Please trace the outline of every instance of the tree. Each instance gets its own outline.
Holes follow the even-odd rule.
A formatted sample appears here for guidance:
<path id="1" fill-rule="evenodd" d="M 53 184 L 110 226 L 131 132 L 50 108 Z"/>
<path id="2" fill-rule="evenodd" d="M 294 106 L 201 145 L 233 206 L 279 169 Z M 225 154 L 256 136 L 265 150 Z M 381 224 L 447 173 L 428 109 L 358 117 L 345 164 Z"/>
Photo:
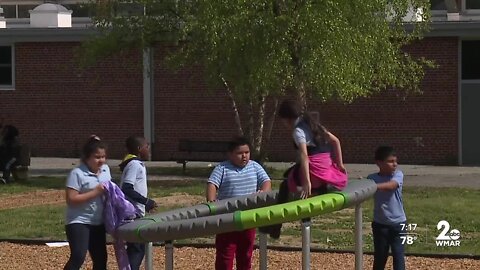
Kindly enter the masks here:
<path id="1" fill-rule="evenodd" d="M 118 11 L 119 2 L 112 0 L 98 5 L 94 24 L 103 34 L 86 44 L 87 59 L 119 51 L 125 48 L 151 46 L 156 43 L 163 42 L 177 44 L 165 60 L 175 68 L 194 64 L 203 66 L 208 81 L 211 85 L 225 89 L 230 97 L 235 115 L 238 132 L 251 138 L 256 154 L 262 153 L 261 144 L 269 139 L 274 118 L 265 112 L 274 111 L 279 98 L 287 95 L 296 97 L 306 106 L 307 100 L 313 99 L 323 102 L 334 99 L 349 103 L 358 97 L 366 97 L 391 87 L 408 92 L 419 92 L 419 84 L 423 77 L 425 67 L 433 65 L 425 59 L 415 59 L 403 50 L 404 46 L 420 38 L 427 28 L 428 12 L 421 14 L 422 21 L 405 23 L 404 19 L 408 12 L 418 8 L 428 11 L 429 1 L 423 0 L 250 0 L 193 0 L 187 1 L 165 0 L 130 0 L 128 5 L 139 5 L 145 7 L 142 13 L 119 16 Z M 244 105 L 247 109 L 248 120 L 243 122 L 238 105 Z M 267 100 L 273 100 L 273 109 L 267 110 Z"/>

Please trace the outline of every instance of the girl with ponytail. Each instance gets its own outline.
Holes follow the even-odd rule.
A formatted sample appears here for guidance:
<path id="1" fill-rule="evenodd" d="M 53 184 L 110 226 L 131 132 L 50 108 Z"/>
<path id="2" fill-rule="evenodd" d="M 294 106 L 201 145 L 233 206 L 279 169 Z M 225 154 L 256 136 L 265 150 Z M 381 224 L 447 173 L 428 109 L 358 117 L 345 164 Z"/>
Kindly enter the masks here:
<path id="1" fill-rule="evenodd" d="M 301 198 L 307 198 L 311 195 L 324 193 L 331 189 L 341 190 L 347 185 L 347 174 L 343 163 L 341 145 L 338 138 L 323 127 L 317 119 L 308 112 L 303 113 L 299 103 L 295 101 L 287 100 L 280 105 L 278 115 L 286 127 L 291 130 L 297 152 L 297 164 L 289 170 L 287 177 L 287 181 L 290 192 L 300 192 Z"/>

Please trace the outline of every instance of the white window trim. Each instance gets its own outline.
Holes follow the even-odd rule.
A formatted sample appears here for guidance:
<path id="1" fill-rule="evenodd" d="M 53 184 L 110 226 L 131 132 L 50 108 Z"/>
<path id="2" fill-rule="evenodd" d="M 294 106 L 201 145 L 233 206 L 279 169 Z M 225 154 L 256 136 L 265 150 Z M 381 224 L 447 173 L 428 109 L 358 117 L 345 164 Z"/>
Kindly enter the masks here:
<path id="1" fill-rule="evenodd" d="M 13 44 L 6 44 L 0 43 L 0 46 L 10 46 L 11 48 L 11 57 L 12 62 L 11 66 L 12 72 L 12 84 L 10 85 L 1 85 L 0 83 L 0 91 L 16 90 L 15 89 L 15 49 L 15 45 Z"/>

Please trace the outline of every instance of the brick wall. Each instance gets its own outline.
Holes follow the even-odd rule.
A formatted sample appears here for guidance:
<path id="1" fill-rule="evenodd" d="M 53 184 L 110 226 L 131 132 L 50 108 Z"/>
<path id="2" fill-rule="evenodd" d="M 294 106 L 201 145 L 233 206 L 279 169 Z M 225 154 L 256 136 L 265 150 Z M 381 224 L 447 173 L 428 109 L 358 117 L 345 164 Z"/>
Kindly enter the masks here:
<path id="1" fill-rule="evenodd" d="M 389 144 L 394 146 L 398 151 L 400 162 L 406 163 L 429 164 L 456 164 L 458 155 L 458 40 L 454 38 L 430 38 L 422 41 L 409 48 L 413 55 L 426 57 L 435 60 L 438 68 L 428 71 L 422 85 L 423 94 L 403 97 L 392 91 L 387 91 L 369 99 L 362 99 L 348 106 L 341 106 L 334 104 L 328 104 L 321 109 L 326 118 L 326 122 L 342 139 L 344 148 L 348 151 L 345 158 L 347 162 L 366 162 L 372 160 L 374 148 L 380 144 Z"/>
<path id="2" fill-rule="evenodd" d="M 130 133 L 143 133 L 143 126 L 141 56 L 131 55 L 125 58 L 121 57 L 104 61 L 95 66 L 83 71 L 79 71 L 75 53 L 78 43 L 17 43 L 15 47 L 16 91 L 0 91 L 0 115 L 5 114 L 7 123 L 12 123 L 18 127 L 21 133 L 21 140 L 31 145 L 33 155 L 42 156 L 78 157 L 78 150 L 89 135 L 95 133 L 108 142 L 111 156 L 118 157 L 123 153 L 123 141 Z"/>
<path id="3" fill-rule="evenodd" d="M 123 141 L 129 134 L 142 134 L 143 126 L 141 56 L 136 53 L 103 61 L 87 71 L 79 72 L 74 58 L 75 43 L 21 43 L 16 45 L 16 91 L 0 91 L 0 105 L 8 120 L 18 125 L 22 134 L 22 140 L 32 145 L 36 156 L 76 156 L 78 147 L 89 134 L 96 133 L 110 143 L 110 157 L 120 157 L 123 152 Z M 374 149 L 381 144 L 390 144 L 397 148 L 402 163 L 443 164 L 456 162 L 458 149 L 457 98 L 458 79 L 457 38 L 427 38 L 408 49 L 415 55 L 434 59 L 439 67 L 428 72 L 422 86 L 423 94 L 406 96 L 393 91 L 388 91 L 367 99 L 361 99 L 349 105 L 332 103 L 318 105 L 312 104 L 311 109 L 320 111 L 321 117 L 326 126 L 341 139 L 345 162 L 371 162 Z M 174 155 L 180 138 L 218 140 L 227 140 L 236 133 L 230 102 L 225 92 L 221 90 L 208 90 L 199 67 L 190 67 L 177 72 L 170 71 L 160 61 L 165 51 L 158 47 L 155 54 L 155 129 L 156 141 L 154 152 L 156 159 L 167 160 Z M 268 147 L 270 160 L 292 160 L 294 155 L 290 135 L 277 121 Z"/>
<path id="4" fill-rule="evenodd" d="M 372 162 L 374 149 L 381 144 L 389 144 L 397 148 L 401 162 L 406 163 L 431 164 L 451 164 L 457 162 L 458 142 L 457 107 L 458 71 L 457 56 L 458 46 L 456 38 L 428 38 L 412 46 L 409 50 L 414 56 L 423 56 L 436 61 L 438 68 L 428 71 L 422 86 L 423 94 L 406 96 L 402 93 L 390 90 L 369 98 L 360 99 L 353 103 L 346 105 L 333 102 L 325 104 L 313 104 L 309 107 L 320 112 L 322 120 L 329 129 L 341 139 L 345 162 Z M 175 74 L 159 65 L 156 72 L 156 99 L 157 109 L 156 113 L 157 157 L 161 159 L 168 159 L 176 150 L 177 145 L 172 138 L 227 139 L 235 134 L 234 118 L 228 98 L 222 90 L 209 92 L 204 90 L 206 86 L 193 68 Z M 270 160 L 292 160 L 294 156 L 290 134 L 284 130 L 280 123 L 276 121 L 271 141 L 267 146 Z M 161 56 L 159 52 L 157 63 Z"/>

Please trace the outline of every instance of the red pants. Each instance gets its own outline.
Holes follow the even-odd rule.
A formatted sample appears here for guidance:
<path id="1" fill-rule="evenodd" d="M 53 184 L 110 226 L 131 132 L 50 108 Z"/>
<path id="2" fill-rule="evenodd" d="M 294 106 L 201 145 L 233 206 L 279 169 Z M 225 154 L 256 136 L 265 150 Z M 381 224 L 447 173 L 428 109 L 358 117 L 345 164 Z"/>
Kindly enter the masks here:
<path id="1" fill-rule="evenodd" d="M 255 239 L 256 229 L 249 229 L 244 231 L 225 233 L 216 235 L 216 239 L 215 243 L 216 247 L 216 255 L 215 270 L 233 270 L 233 260 L 236 259 L 237 270 L 251 270 L 251 261 Z"/>

